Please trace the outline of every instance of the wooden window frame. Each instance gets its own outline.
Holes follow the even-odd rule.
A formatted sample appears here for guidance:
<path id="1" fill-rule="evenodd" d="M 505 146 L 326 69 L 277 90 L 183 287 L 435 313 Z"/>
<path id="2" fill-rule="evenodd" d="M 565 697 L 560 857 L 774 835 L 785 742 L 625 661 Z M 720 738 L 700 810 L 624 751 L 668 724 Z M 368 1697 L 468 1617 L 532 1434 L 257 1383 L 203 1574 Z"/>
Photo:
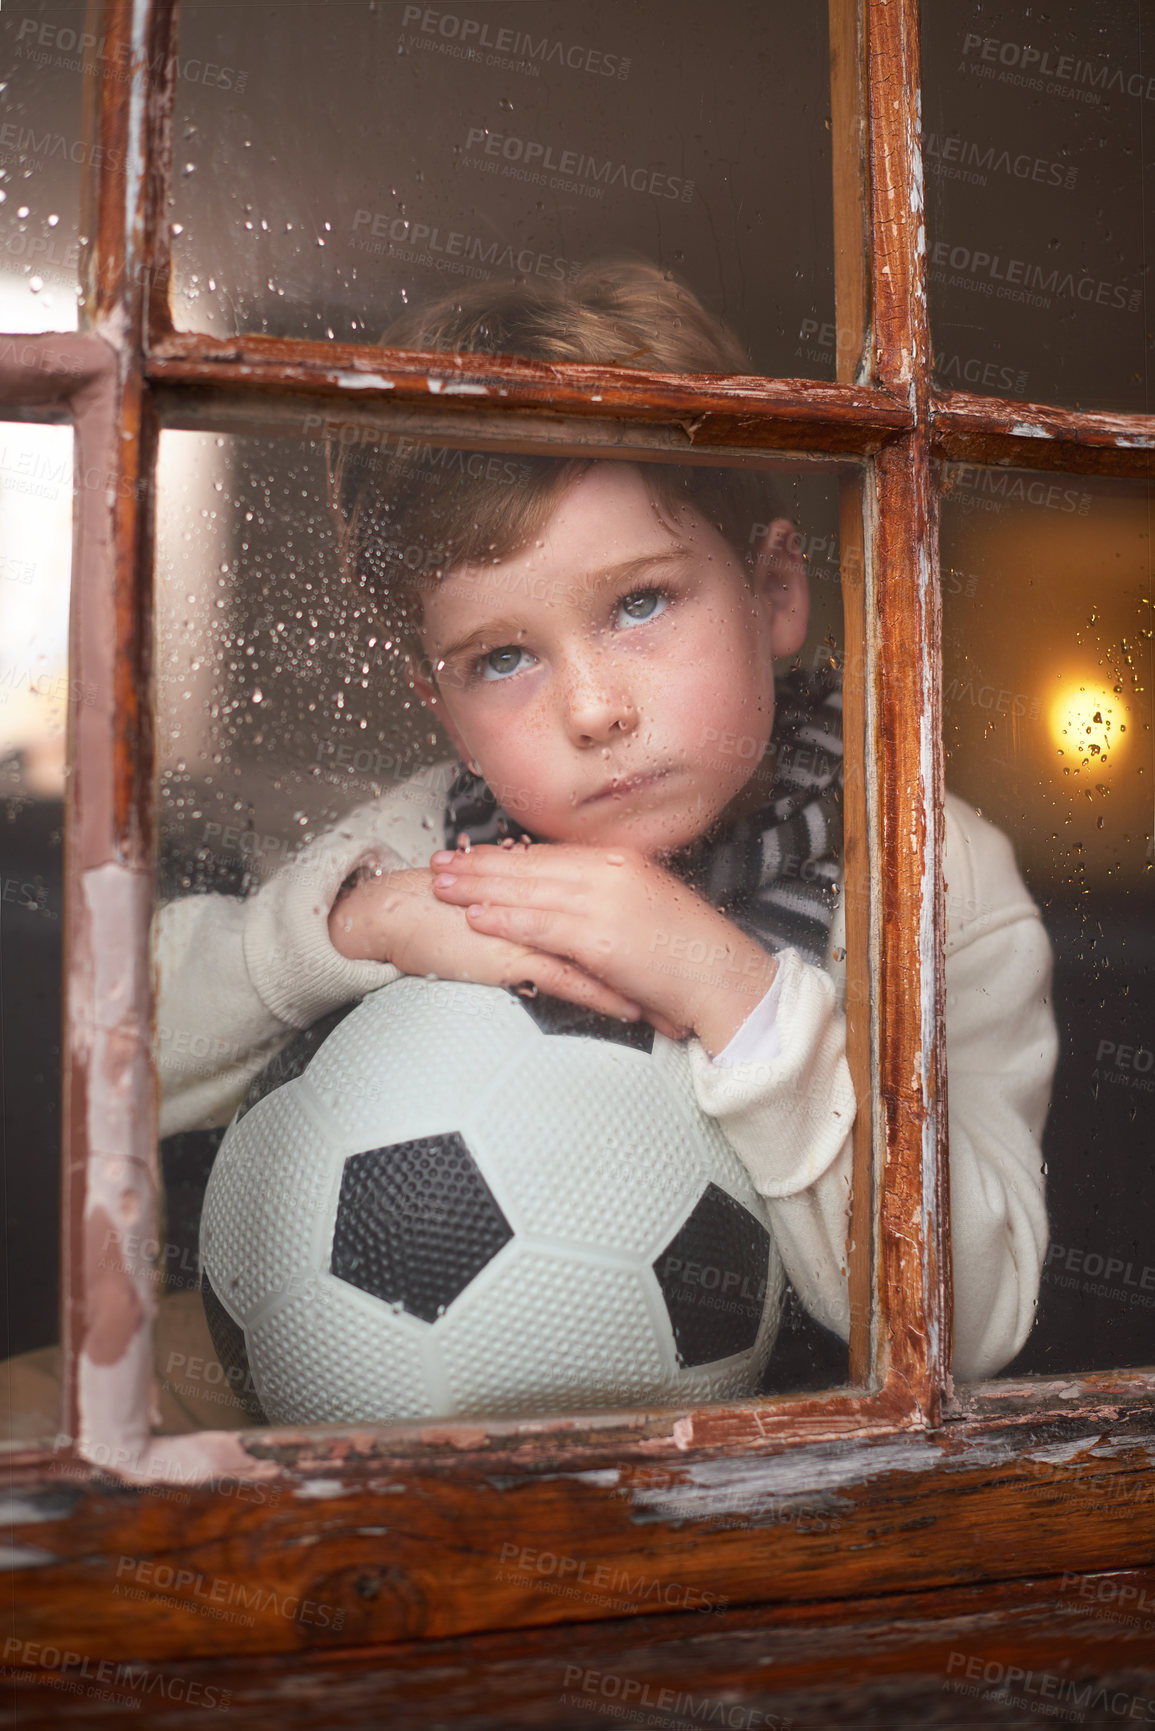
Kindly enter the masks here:
<path id="1" fill-rule="evenodd" d="M 243 336 L 221 339 L 171 330 L 165 239 L 173 84 L 173 0 L 97 0 L 110 63 L 133 61 L 132 85 L 105 84 L 96 121 L 105 162 L 125 165 L 92 188 L 82 333 L 5 342 L 0 381 L 9 414 L 74 422 L 77 488 L 72 636 L 74 789 L 66 831 L 67 941 L 63 1336 L 69 1383 L 59 1446 L 6 1456 L 30 1584 L 17 1618 L 20 1635 L 115 1659 L 346 1649 L 594 1621 L 620 1645 L 650 1600 L 609 1617 L 597 1598 L 553 1597 L 501 1578 L 502 1547 L 543 1545 L 581 1565 L 617 1567 L 787 1622 L 791 1600 L 840 1600 L 849 1625 L 873 1594 L 955 1594 L 978 1577 L 1012 1588 L 1026 1578 L 1121 1567 L 1155 1592 L 1144 1525 L 1128 1517 L 1128 1497 L 1151 1473 L 1153 1371 L 953 1386 L 949 1374 L 941 869 L 943 781 L 935 465 L 958 460 L 1112 476 L 1151 475 L 1152 417 L 1089 413 L 932 390 L 918 124 L 918 0 L 830 0 L 836 160 L 852 161 L 861 132 L 865 181 L 835 172 L 839 381 L 676 376 Z M 155 1217 L 158 1184 L 150 1043 L 152 482 L 160 426 L 315 413 L 319 405 L 347 420 L 363 415 L 473 440 L 590 441 L 720 454 L 829 454 L 864 464 L 872 573 L 859 615 L 870 649 L 864 702 L 877 755 L 860 821 L 878 870 L 871 919 L 876 965 L 872 1039 L 878 1190 L 856 1185 L 859 1236 L 874 1243 L 856 1278 L 873 1287 L 878 1325 L 870 1342 L 860 1286 L 850 1388 L 822 1395 L 588 1419 L 149 1437 L 147 1344 L 117 1356 L 102 1348 L 148 1285 L 84 1249 L 98 1207 L 115 1221 L 128 1193 L 142 1237 Z M 239 1546 L 247 1569 L 348 1608 L 341 1635 L 267 1611 L 244 1629 L 113 1593 L 116 1557 L 171 1559 L 204 1573 L 236 1571 Z M 780 1510 L 799 1495 L 830 1511 L 827 1532 L 801 1531 Z M 646 1619 L 685 1641 L 685 1613 Z M 1131 1651 L 1121 1627 L 1110 1651 Z"/>

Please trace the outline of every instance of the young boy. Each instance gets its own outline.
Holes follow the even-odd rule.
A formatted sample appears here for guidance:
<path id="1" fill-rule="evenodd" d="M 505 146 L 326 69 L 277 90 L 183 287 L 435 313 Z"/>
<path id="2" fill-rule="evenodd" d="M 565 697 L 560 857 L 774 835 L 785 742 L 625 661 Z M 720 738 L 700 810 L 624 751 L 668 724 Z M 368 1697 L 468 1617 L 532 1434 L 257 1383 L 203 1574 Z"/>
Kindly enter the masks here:
<path id="1" fill-rule="evenodd" d="M 383 454 L 376 475 L 346 462 L 337 476 L 352 568 L 408 657 L 412 685 L 460 755 L 351 814 L 245 902 L 197 895 L 160 910 L 157 937 L 166 1091 L 163 1133 L 228 1120 L 250 1078 L 297 1029 L 404 972 L 532 988 L 687 1039 L 697 1101 L 719 1123 L 765 1199 L 785 1268 L 810 1313 L 846 1338 L 849 1322 L 845 1266 L 854 1106 L 838 1000 L 845 940 L 840 901 L 841 698 L 833 678 L 792 675 L 776 695 L 772 662 L 802 649 L 809 617 L 806 577 L 793 525 L 766 502 L 768 481 L 755 471 L 538 457 L 437 467 L 409 449 Z M 947 995 L 956 1376 L 989 1376 L 1018 1352 L 1031 1326 L 1047 1232 L 1039 1145 L 1056 1053 L 1047 940 L 1003 836 L 948 796 L 945 869 L 951 893 Z M 388 336 L 402 347 L 518 353 L 545 360 L 635 361 L 667 371 L 743 371 L 741 349 L 689 294 L 644 265 L 591 267 L 567 285 L 477 291 L 428 310 Z M 221 1067 L 208 1077 L 181 1059 L 180 1029 L 216 1033 Z M 770 521 L 751 548 L 749 523 Z"/>

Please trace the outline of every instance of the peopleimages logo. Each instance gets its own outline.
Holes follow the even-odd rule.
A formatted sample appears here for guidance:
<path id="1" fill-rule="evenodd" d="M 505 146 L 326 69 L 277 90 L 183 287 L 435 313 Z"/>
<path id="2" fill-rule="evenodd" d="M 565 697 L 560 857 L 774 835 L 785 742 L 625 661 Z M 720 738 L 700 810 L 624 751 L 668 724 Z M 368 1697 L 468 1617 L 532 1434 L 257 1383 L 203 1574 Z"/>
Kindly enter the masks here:
<path id="1" fill-rule="evenodd" d="M 1013 154 L 1009 149 L 965 139 L 956 135 L 944 136 L 931 132 L 924 136 L 923 149 L 929 172 L 941 174 L 945 178 L 960 178 L 971 184 L 986 185 L 988 176 L 993 173 L 1070 190 L 1076 186 L 1078 168 L 1069 164 L 1031 156 L 1027 151 Z"/>
<path id="2" fill-rule="evenodd" d="M 1003 1706 L 1022 1707 L 1051 1719 L 1082 1722 L 1090 1710 L 1109 1713 L 1119 1720 L 1155 1721 L 1155 1700 L 1117 1690 L 1112 1692 L 1094 1680 L 1079 1681 L 1059 1673 L 1029 1669 L 961 1651 L 950 1652 L 943 1690 L 965 1696 L 982 1696 Z"/>
<path id="3" fill-rule="evenodd" d="M 105 80 L 128 80 L 134 73 L 134 57 L 139 58 L 139 44 L 129 41 L 110 45 L 107 37 L 78 31 L 68 26 L 27 17 L 21 21 L 17 35 L 17 55 L 40 67 L 52 64 L 87 74 L 97 72 Z M 177 60 L 175 64 L 176 78 L 239 94 L 246 88 L 248 71 L 197 59 Z M 147 67 L 149 82 L 160 82 L 166 74 L 165 56 L 159 53 Z"/>
<path id="4" fill-rule="evenodd" d="M 468 130 L 464 150 L 494 160 L 491 168 L 485 161 L 476 164 L 489 172 L 509 174 L 541 184 L 555 184 L 548 177 L 554 175 L 588 189 L 588 196 L 600 197 L 605 187 L 618 187 L 658 198 L 693 202 L 694 182 L 659 170 L 596 157 L 574 150 L 555 151 L 554 146 L 476 127 Z"/>
<path id="5" fill-rule="evenodd" d="M 622 80 L 628 78 L 632 60 L 622 56 L 544 36 L 535 39 L 529 32 L 505 27 L 500 28 L 472 17 L 439 12 L 414 4 L 405 6 L 401 27 L 417 25 L 413 45 L 444 52 L 446 43 L 457 44 L 463 58 L 490 64 L 508 60 L 503 70 L 524 70 L 539 77 L 541 65 L 551 65 Z M 427 43 L 422 36 L 433 39 Z"/>
<path id="6" fill-rule="evenodd" d="M 1048 309 L 1054 296 L 1134 313 L 1141 309 L 1142 289 L 1054 267 L 1048 270 L 1037 264 L 939 240 L 928 249 L 932 274 L 946 285 L 970 289 L 1003 299 Z M 946 278 L 945 271 L 955 273 Z"/>
<path id="7" fill-rule="evenodd" d="M 558 280 L 572 280 L 582 268 L 580 262 L 526 248 L 519 249 L 488 236 L 473 235 L 466 231 L 359 208 L 353 215 L 354 247 L 380 256 L 384 254 L 451 274 L 486 279 L 495 272 L 516 272 L 524 276 L 542 276 Z"/>
<path id="8" fill-rule="evenodd" d="M 71 139 L 61 133 L 46 130 L 38 134 L 32 126 L 21 126 L 14 122 L 7 122 L 0 127 L 0 146 L 5 152 L 33 159 L 35 167 L 43 167 L 44 162 L 59 158 L 81 166 L 86 165 L 98 169 L 103 167 L 115 171 L 123 164 L 123 154 L 115 149 L 105 150 L 100 144 L 90 144 L 82 139 Z"/>
<path id="9" fill-rule="evenodd" d="M 1026 83 L 1028 88 L 1045 89 L 1052 94 L 1068 94 L 1097 101 L 1097 93 L 1112 93 L 1150 100 L 1155 99 L 1155 75 L 1135 67 L 1123 68 L 1102 60 L 1095 62 L 1008 40 L 965 34 L 961 54 L 974 71 L 990 66 L 989 76 L 1000 76 L 997 69 L 1002 67 L 1005 82 Z"/>
<path id="10" fill-rule="evenodd" d="M 991 510 L 1001 510 L 1007 506 L 1026 505 L 1082 516 L 1089 514 L 1093 496 L 1089 493 L 1001 470 L 966 463 L 953 465 L 949 471 L 945 491 L 952 505 L 964 508 L 975 506 Z"/>

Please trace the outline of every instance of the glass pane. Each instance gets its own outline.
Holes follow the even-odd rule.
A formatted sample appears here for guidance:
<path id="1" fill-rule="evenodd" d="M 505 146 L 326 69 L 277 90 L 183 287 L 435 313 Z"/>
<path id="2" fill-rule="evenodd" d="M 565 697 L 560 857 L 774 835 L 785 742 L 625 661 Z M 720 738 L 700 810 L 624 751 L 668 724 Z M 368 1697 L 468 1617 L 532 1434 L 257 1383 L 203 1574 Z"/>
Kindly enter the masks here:
<path id="1" fill-rule="evenodd" d="M 84 101 L 95 97 L 95 71 L 114 77 L 102 40 L 86 23 L 86 0 L 53 0 L 52 4 L 31 4 L 0 13 L 0 331 L 27 332 L 76 329 L 82 176 L 89 169 L 100 172 L 103 152 L 89 141 L 84 119 Z"/>
<path id="2" fill-rule="evenodd" d="M 931 315 L 936 383 L 943 388 L 1092 409 L 1150 412 L 1152 335 L 1147 282 L 1155 182 L 1155 10 L 1138 0 L 1061 0 L 1042 9 L 1023 0 L 965 0 L 961 6 L 938 1 L 923 8 L 923 109 Z"/>
<path id="3" fill-rule="evenodd" d="M 844 1278 L 851 1100 L 840 1015 L 823 975 L 846 970 L 840 905 L 842 620 L 837 473 L 550 459 L 522 451 L 448 448 L 358 425 L 330 430 L 351 537 L 329 512 L 325 441 L 316 416 L 302 438 L 165 432 L 160 453 L 158 573 L 160 855 L 156 941 L 166 1218 L 157 1367 L 166 1429 L 244 1425 L 252 1412 L 279 1423 L 574 1411 L 838 1384 L 847 1378 Z M 464 883 L 432 890 L 432 854 L 464 834 L 494 903 L 531 868 L 557 906 L 553 943 L 571 948 L 577 891 L 551 871 L 592 872 L 576 974 L 560 976 L 555 952 L 470 925 Z M 816 1019 L 805 1036 L 781 1027 L 782 1064 L 799 1037 L 833 1053 L 803 1151 L 786 1146 L 797 1099 L 762 1025 L 770 953 L 790 943 L 781 991 L 795 978 Z M 753 1145 L 768 1188 L 793 1193 L 809 1160 L 826 1225 L 752 1189 Z M 638 900 L 648 858 L 659 888 L 660 900 Z M 685 1025 L 701 1030 L 699 1081 Z"/>
<path id="4" fill-rule="evenodd" d="M 834 377 L 835 339 L 827 8 L 731 0 L 706 8 L 687 0 L 571 0 L 545 7 L 516 0 L 437 10 L 400 1 L 298 9 L 288 30 L 283 7 L 266 2 L 226 8 L 193 0 L 182 6 L 175 157 L 173 318 L 178 328 L 342 340 L 443 348 L 465 343 L 454 301 L 474 310 L 487 285 L 532 281 L 550 306 L 555 290 L 594 264 L 641 256 L 669 274 L 658 332 L 620 345 L 617 360 L 659 366 L 660 327 L 687 314 L 673 281 L 686 282 L 737 334 L 739 346 L 718 347 L 714 370 Z M 412 321 L 436 302 L 435 328 Z M 475 349 L 501 346 L 474 336 Z"/>
<path id="5" fill-rule="evenodd" d="M 62 842 L 68 678 L 68 636 L 72 494 L 72 432 L 68 428 L 2 423 L 0 429 L 0 922 L 0 1075 L 3 1116 L 4 1253 L 3 1320 L 0 1437 L 23 1442 L 56 1432 L 59 1422 L 59 1307 Z"/>
<path id="6" fill-rule="evenodd" d="M 1155 1088 L 1155 966 L 1150 935 L 1152 851 L 1151 495 L 1145 486 L 961 465 L 947 472 L 942 514 L 944 690 L 948 807 L 948 1044 L 953 1182 L 972 1184 L 952 1200 L 956 1272 L 970 1218 L 1006 1209 L 1021 1290 L 1013 1292 L 1008 1267 L 998 1303 L 1018 1312 L 1022 1347 L 1008 1371 L 1057 1373 L 1150 1365 L 1155 1270 L 1150 1234 L 1151 1095 Z M 955 976 L 986 975 L 989 1021 L 951 1049 L 951 947 Z M 970 1051 L 982 1053 L 994 1043 L 1003 1050 L 1003 1080 L 995 1089 L 977 1087 Z M 1048 957 L 1021 885 L 1039 910 L 1053 956 L 1053 992 L 1046 988 Z M 1040 1171 L 1034 1134 L 1050 1092 Z M 951 865 L 952 828 L 973 838 Z M 1055 1058 L 1050 1011 L 1058 1022 L 1058 1063 L 1051 1092 L 1048 1071 Z M 986 1174 L 985 1202 L 973 1190 L 975 1159 Z M 998 832 L 1013 845 L 1021 884 Z M 1032 1329 L 1029 1306 L 1037 1281 L 1038 1313 Z"/>

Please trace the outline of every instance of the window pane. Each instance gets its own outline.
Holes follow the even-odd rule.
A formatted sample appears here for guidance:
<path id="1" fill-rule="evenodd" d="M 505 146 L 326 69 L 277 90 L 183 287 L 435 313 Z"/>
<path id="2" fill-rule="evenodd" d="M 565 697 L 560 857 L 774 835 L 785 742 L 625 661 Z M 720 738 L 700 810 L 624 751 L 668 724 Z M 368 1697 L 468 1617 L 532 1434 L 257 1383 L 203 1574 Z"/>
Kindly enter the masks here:
<path id="1" fill-rule="evenodd" d="M 648 1014 L 700 1021 L 720 1054 L 764 994 L 767 953 L 791 942 L 797 987 L 838 1051 L 842 1025 L 819 966 L 844 977 L 840 900 L 842 623 L 837 474 L 597 461 L 576 472 L 528 452 L 447 448 L 357 425 L 333 430 L 345 505 L 361 513 L 345 571 L 327 496 L 326 451 L 315 420 L 306 439 L 165 432 L 160 455 L 158 578 L 160 861 L 156 939 L 166 1215 L 157 1366 L 168 1430 L 247 1423 L 237 1392 L 277 1422 L 581 1410 L 836 1385 L 847 1376 L 846 1346 L 826 1322 L 846 1313 L 842 1277 L 849 1189 L 848 1100 L 849 1078 L 838 1058 L 812 1105 L 825 1128 L 791 1152 L 783 1116 L 794 1095 L 757 1020 L 742 1031 L 750 1046 L 694 1084 L 689 1043 L 563 1002 L 563 991 L 502 991 L 543 973 L 541 951 L 512 952 L 431 891 L 430 857 L 447 837 L 537 837 L 533 861 L 583 862 L 564 842 L 599 846 L 583 926 L 628 959 L 591 961 L 582 978 L 645 993 Z M 738 1153 L 751 1138 L 786 1190 L 813 1159 L 828 1223 L 761 1200 Z M 676 860 L 655 913 L 637 911 L 634 846 Z M 763 616 L 748 585 L 761 568 L 795 599 Z M 776 650 L 777 781 L 766 756 L 768 669 Z M 332 927 L 329 911 L 363 859 L 387 873 L 348 888 Z M 565 918 L 577 893 L 563 881 L 549 889 Z M 352 919 L 369 908 L 376 937 L 362 942 Z M 451 787 L 472 752 L 483 776 Z M 793 1282 L 777 1306 L 779 1258 Z M 372 957 L 396 956 L 401 979 Z M 198 1240 L 208 1283 L 197 1291 Z"/>
<path id="2" fill-rule="evenodd" d="M 835 339 L 827 8 L 731 0 L 706 8 L 685 0 L 571 0 L 545 8 L 514 0 L 444 10 L 400 3 L 298 8 L 288 29 L 283 7 L 262 3 L 230 8 L 193 1 L 181 8 L 175 177 L 173 315 L 177 327 L 225 335 L 241 331 L 375 344 L 387 329 L 401 346 L 452 346 L 451 315 L 441 342 L 396 322 L 447 298 L 473 302 L 485 286 L 523 278 L 548 293 L 592 263 L 642 254 L 693 290 L 732 327 L 751 358 L 721 353 L 714 370 L 834 377 Z M 654 365 L 644 344 L 619 358 Z M 671 303 L 661 323 L 685 315 Z"/>
<path id="3" fill-rule="evenodd" d="M 966 0 L 960 7 L 939 2 L 923 8 L 923 99 L 931 310 L 936 382 L 943 388 L 1092 409 L 1150 412 L 1152 325 L 1145 301 L 1155 184 L 1155 13 L 1140 0 L 1060 0 L 1044 9 L 1018 1 Z"/>
<path id="4" fill-rule="evenodd" d="M 0 14 L 0 329 L 17 332 L 76 329 L 77 310 L 81 183 L 85 169 L 101 167 L 101 155 L 86 137 L 83 108 L 87 76 L 90 98 L 94 93 L 93 68 L 113 75 L 97 44 L 85 45 L 87 7 L 83 0 L 62 0 L 61 4 L 23 6 Z M 90 72 L 82 71 L 87 52 Z"/>
<path id="5" fill-rule="evenodd" d="M 1054 993 L 1045 992 L 1045 956 L 1012 905 L 1018 892 L 1010 860 L 992 831 L 979 827 L 968 857 L 948 870 L 948 1042 L 952 1161 L 972 1158 L 955 1106 L 970 1100 L 976 1087 L 961 1046 L 951 1050 L 951 968 L 986 972 L 991 1028 L 974 1030 L 975 1051 L 997 1036 L 1004 1044 L 1004 1079 L 977 1123 L 994 1161 L 988 1199 L 1004 1198 L 1013 1225 L 1029 1202 L 1030 1231 L 1022 1235 L 1022 1267 L 1042 1266 L 1037 1323 L 1009 1371 L 1068 1372 L 1150 1364 L 1155 1267 L 1150 1228 L 1151 1095 L 1155 1089 L 1155 972 L 1149 913 L 1152 863 L 1151 498 L 1144 486 L 960 465 L 947 472 L 942 514 L 944 701 L 948 793 L 956 800 L 954 820 L 992 825 L 1009 839 L 1054 953 Z M 1045 1133 L 1046 1219 L 1035 1203 L 1032 1150 L 999 1130 L 1009 1102 L 1016 1097 L 1037 1114 L 1046 1108 L 1050 1037 L 1039 999 L 1049 995 L 1058 1024 L 1058 1063 Z M 969 1227 L 952 1200 L 956 1267 Z"/>
<path id="6" fill-rule="evenodd" d="M 5 1268 L 2 1354 L 15 1356 L 3 1367 L 0 1436 L 25 1441 L 56 1432 L 59 1424 L 59 1191 L 62 851 L 66 719 L 69 693 L 68 637 L 72 488 L 72 432 L 67 428 L 1 423 L 0 428 L 0 788 L 0 1050 L 2 1061 Z"/>

